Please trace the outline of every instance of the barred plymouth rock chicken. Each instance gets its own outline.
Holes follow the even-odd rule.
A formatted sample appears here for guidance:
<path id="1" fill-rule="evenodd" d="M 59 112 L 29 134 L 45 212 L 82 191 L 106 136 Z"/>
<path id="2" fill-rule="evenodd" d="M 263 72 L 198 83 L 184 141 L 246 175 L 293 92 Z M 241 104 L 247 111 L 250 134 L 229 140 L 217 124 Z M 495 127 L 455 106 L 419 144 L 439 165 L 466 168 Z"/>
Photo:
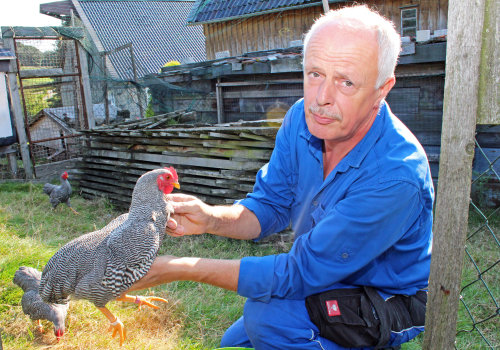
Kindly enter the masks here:
<path id="1" fill-rule="evenodd" d="M 65 328 L 65 320 L 69 304 L 50 304 L 43 302 L 38 291 L 42 273 L 35 268 L 22 266 L 16 271 L 13 280 L 14 283 L 23 289 L 24 293 L 21 302 L 22 308 L 24 313 L 30 316 L 32 320 L 37 321 L 38 326 L 37 328 L 42 332 L 42 326 L 40 320 L 46 320 L 51 321 L 54 325 L 54 334 L 58 340 L 63 336 Z"/>
<path id="2" fill-rule="evenodd" d="M 121 215 L 100 230 L 83 235 L 66 244 L 49 260 L 43 272 L 39 292 L 44 302 L 57 303 L 67 303 L 70 296 L 91 301 L 110 320 L 113 337 L 119 333 L 121 346 L 125 337 L 125 330 L 122 322 L 104 306 L 111 300 L 126 301 L 157 308 L 151 301 L 168 302 L 163 298 L 121 295 L 148 272 L 153 262 L 165 235 L 166 225 L 173 209 L 166 196 L 175 188 L 179 188 L 178 177 L 174 168 L 170 167 L 147 172 L 138 179 L 133 191 L 129 212 Z"/>
<path id="3" fill-rule="evenodd" d="M 61 176 L 60 185 L 55 185 L 48 183 L 45 184 L 43 188 L 43 192 L 49 196 L 50 203 L 54 209 L 61 203 L 65 203 L 75 214 L 79 213 L 71 207 L 70 200 L 70 196 L 72 192 L 71 186 L 68 180 L 68 173 L 64 172 Z"/>

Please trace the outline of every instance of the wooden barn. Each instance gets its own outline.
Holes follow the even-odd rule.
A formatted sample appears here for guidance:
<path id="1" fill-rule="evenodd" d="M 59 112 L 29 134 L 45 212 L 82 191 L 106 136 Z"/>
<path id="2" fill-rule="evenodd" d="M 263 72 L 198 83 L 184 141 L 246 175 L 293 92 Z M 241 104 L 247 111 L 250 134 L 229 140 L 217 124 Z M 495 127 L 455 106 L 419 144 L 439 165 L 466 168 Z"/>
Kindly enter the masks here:
<path id="1" fill-rule="evenodd" d="M 294 41 L 302 41 L 303 35 L 317 17 L 324 13 L 325 9 L 322 0 L 270 0 L 266 1 L 250 0 L 198 0 L 192 8 L 188 21 L 192 25 L 202 25 L 206 40 L 206 53 L 207 59 L 214 59 L 224 55 L 237 56 L 247 52 L 258 51 L 289 47 Z M 417 39 L 417 34 L 424 39 L 430 39 L 431 35 L 442 36 L 447 27 L 448 0 L 358 0 L 358 4 L 364 3 L 393 21 L 401 35 Z M 354 1 L 328 0 L 328 8 L 333 9 L 348 5 Z"/>

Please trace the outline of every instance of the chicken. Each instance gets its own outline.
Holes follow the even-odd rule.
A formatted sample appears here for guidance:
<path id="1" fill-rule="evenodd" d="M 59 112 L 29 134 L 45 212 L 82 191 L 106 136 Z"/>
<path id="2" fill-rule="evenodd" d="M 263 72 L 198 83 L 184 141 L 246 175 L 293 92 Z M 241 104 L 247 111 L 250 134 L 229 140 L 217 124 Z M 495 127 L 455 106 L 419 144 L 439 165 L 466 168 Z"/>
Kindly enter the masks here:
<path id="1" fill-rule="evenodd" d="M 65 320 L 69 304 L 49 304 L 42 301 L 38 291 L 42 273 L 35 268 L 22 266 L 15 272 L 13 280 L 14 283 L 23 289 L 24 293 L 21 302 L 22 308 L 24 313 L 30 316 L 32 320 L 37 321 L 38 329 L 42 332 L 42 326 L 40 320 L 46 320 L 51 321 L 54 325 L 54 333 L 58 341 L 63 336 L 65 329 Z"/>
<path id="2" fill-rule="evenodd" d="M 43 188 L 43 192 L 49 196 L 50 203 L 54 209 L 61 203 L 65 203 L 75 214 L 79 214 L 76 210 L 71 207 L 70 200 L 70 196 L 72 192 L 71 186 L 68 180 L 68 173 L 65 171 L 61 176 L 61 185 L 55 185 L 48 183 L 45 184 Z"/>
<path id="3" fill-rule="evenodd" d="M 107 317 L 111 324 L 112 336 L 119 334 L 121 346 L 126 335 L 123 323 L 104 306 L 111 300 L 130 302 L 157 308 L 151 301 L 167 302 L 164 298 L 121 295 L 147 273 L 153 262 L 165 235 L 166 225 L 173 209 L 166 196 L 175 188 L 179 188 L 178 177 L 174 168 L 170 167 L 147 172 L 138 179 L 133 191 L 129 212 L 121 215 L 100 230 L 83 235 L 66 244 L 53 255 L 43 271 L 39 292 L 43 300 L 50 303 L 67 303 L 70 297 L 89 300 Z"/>

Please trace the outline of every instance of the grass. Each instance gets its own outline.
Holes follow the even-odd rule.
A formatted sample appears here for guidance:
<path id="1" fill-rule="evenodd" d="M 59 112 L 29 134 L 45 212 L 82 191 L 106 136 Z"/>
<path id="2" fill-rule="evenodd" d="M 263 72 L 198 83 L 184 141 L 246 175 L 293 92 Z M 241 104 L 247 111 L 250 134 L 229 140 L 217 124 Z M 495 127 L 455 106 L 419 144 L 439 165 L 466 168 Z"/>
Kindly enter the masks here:
<path id="1" fill-rule="evenodd" d="M 67 331 L 61 342 L 56 343 L 50 322 L 43 322 L 46 331 L 42 334 L 36 331 L 34 325 L 22 311 L 20 304 L 22 291 L 12 283 L 13 274 L 21 264 L 41 269 L 60 246 L 80 235 L 100 228 L 122 212 L 114 209 L 107 201 L 100 199 L 90 201 L 74 195 L 71 203 L 81 215 L 76 216 L 63 204 L 53 212 L 41 184 L 21 183 L 0 183 L 0 331 L 5 349 L 39 349 L 47 347 L 65 349 L 113 349 L 118 347 L 118 339 L 112 339 L 107 330 L 108 321 L 90 302 L 78 301 L 71 303 L 66 323 Z M 132 304 L 114 302 L 107 304 L 111 311 L 120 317 L 128 331 L 128 337 L 122 349 L 185 349 L 200 350 L 216 348 L 225 329 L 241 315 L 244 299 L 237 294 L 207 285 L 184 281 L 180 281 L 145 291 L 139 294 L 154 294 L 168 299 L 169 303 L 161 306 L 159 310 L 144 308 L 140 311 Z M 498 299 L 500 288 L 498 266 L 479 275 L 470 259 L 466 255 L 463 272 L 462 295 L 471 315 L 466 311 L 464 304 L 460 303 L 457 328 L 461 330 L 456 339 L 457 349 L 487 349 L 486 344 L 478 331 L 467 332 L 473 328 L 473 320 L 478 321 L 495 312 L 495 304 L 492 300 L 491 294 Z M 194 237 L 174 238 L 167 237 L 159 253 L 181 256 L 198 256 L 216 258 L 238 258 L 244 256 L 274 254 L 287 251 L 289 247 L 284 244 L 260 245 L 249 242 L 220 239 L 207 235 Z M 494 213 L 488 217 L 488 227 L 484 217 L 471 212 L 467 250 L 481 272 L 496 263 L 499 250 L 490 232 L 498 233 L 500 228 L 500 218 Z M 494 347 L 500 345 L 498 316 L 476 326 Z M 420 350 L 423 337 L 419 337 L 402 346 L 403 350 Z"/>
<path id="2" fill-rule="evenodd" d="M 113 339 L 107 331 L 108 321 L 92 304 L 86 301 L 71 302 L 66 323 L 66 334 L 60 343 L 56 342 L 50 322 L 43 321 L 45 332 L 41 334 L 35 330 L 34 324 L 22 311 L 20 304 L 22 290 L 11 282 L 18 266 L 25 265 L 42 269 L 51 256 L 63 245 L 70 240 L 85 233 L 99 229 L 121 213 L 104 200 L 86 200 L 74 194 L 71 205 L 81 214 L 76 216 L 63 204 L 53 211 L 47 197 L 42 191 L 42 185 L 27 183 L 1 183 L 0 188 L 0 331 L 5 349 L 38 349 L 48 347 L 67 349 L 113 349 L 118 347 L 118 339 Z M 137 294 L 152 294 L 168 299 L 169 303 L 161 306 L 158 311 L 143 307 L 139 312 L 134 304 L 111 302 L 106 306 L 122 320 L 129 333 L 122 349 L 191 349 L 196 350 L 216 348 L 225 329 L 240 316 L 245 299 L 234 293 L 207 285 L 185 281 L 181 281 L 148 290 Z M 266 255 L 286 251 L 288 247 L 281 245 L 272 246 L 217 238 L 208 235 L 199 237 L 166 238 L 160 252 L 180 256 L 198 256 L 216 258 L 237 258 L 249 255 Z"/>

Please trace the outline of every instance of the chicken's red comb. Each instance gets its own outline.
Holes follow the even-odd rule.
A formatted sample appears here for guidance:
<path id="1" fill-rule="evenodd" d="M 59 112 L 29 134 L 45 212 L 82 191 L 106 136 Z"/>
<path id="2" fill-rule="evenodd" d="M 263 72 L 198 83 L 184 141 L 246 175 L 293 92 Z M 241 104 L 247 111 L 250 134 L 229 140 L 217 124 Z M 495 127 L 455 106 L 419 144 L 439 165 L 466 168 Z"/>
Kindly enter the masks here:
<path id="1" fill-rule="evenodd" d="M 168 167 L 163 168 L 170 171 L 173 177 L 174 177 L 177 181 L 178 177 L 176 170 L 171 166 L 170 167 L 166 168 Z"/>

